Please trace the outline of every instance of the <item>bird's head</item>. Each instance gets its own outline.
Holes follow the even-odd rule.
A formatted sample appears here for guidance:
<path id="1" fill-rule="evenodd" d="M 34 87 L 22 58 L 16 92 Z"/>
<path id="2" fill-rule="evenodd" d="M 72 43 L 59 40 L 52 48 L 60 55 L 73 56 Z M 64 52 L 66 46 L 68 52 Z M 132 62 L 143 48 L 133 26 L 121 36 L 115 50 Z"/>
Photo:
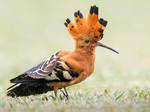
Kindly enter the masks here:
<path id="1" fill-rule="evenodd" d="M 75 24 L 70 21 L 70 19 L 66 19 L 65 25 L 68 29 L 69 32 L 75 40 L 76 42 L 76 46 L 77 50 L 78 48 L 85 49 L 92 49 L 98 46 L 100 46 L 106 48 L 115 52 L 118 53 L 118 52 L 110 47 L 106 46 L 98 41 L 102 39 L 104 34 L 103 35 L 106 25 L 107 25 L 107 21 L 102 18 L 99 19 L 98 16 L 98 7 L 94 5 L 95 6 L 91 6 L 87 19 L 84 18 L 82 13 L 78 10 L 78 11 L 74 13 L 75 18 L 74 18 L 75 20 Z"/>

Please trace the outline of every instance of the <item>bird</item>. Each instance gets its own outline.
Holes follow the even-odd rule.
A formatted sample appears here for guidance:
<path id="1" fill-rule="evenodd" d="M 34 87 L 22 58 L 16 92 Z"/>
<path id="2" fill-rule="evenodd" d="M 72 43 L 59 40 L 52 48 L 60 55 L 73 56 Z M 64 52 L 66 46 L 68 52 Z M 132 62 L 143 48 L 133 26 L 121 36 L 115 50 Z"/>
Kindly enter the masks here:
<path id="1" fill-rule="evenodd" d="M 75 49 L 71 51 L 63 50 L 56 53 L 36 66 L 22 73 L 16 77 L 10 80 L 10 82 L 14 84 L 8 88 L 7 91 L 7 96 L 16 97 L 21 97 L 25 96 L 36 95 L 46 93 L 49 91 L 54 91 L 54 95 L 53 98 L 57 99 L 58 95 L 57 94 L 58 90 L 61 90 L 64 96 L 68 99 L 69 95 L 66 89 L 66 87 L 68 87 L 79 83 L 83 81 L 92 74 L 94 70 L 95 54 L 95 49 L 99 46 L 110 50 L 118 54 L 119 54 L 119 52 L 112 48 L 106 45 L 99 42 L 103 37 L 104 35 L 104 31 L 108 22 L 102 18 L 97 17 L 99 12 L 98 8 L 96 5 L 92 5 L 90 8 L 87 18 L 84 18 L 83 14 L 79 10 L 74 13 L 74 17 L 75 23 L 71 22 L 71 20 L 67 18 L 64 24 L 66 26 L 69 33 L 72 37 L 75 42 Z"/>

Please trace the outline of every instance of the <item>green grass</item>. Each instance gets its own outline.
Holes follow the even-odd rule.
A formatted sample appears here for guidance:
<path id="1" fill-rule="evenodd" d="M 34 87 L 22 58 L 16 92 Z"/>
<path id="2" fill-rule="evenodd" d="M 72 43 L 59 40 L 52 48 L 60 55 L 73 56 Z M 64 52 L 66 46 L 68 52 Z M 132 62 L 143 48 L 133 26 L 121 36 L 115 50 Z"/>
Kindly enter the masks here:
<path id="1" fill-rule="evenodd" d="M 39 112 L 43 112 L 41 111 L 47 112 L 51 111 L 52 112 L 74 112 L 79 111 L 83 112 L 87 111 L 92 112 L 100 112 L 98 111 L 105 112 L 117 112 L 115 111 L 124 112 L 148 112 L 150 109 L 150 89 L 148 88 L 142 89 L 138 87 L 134 87 L 136 88 L 131 88 L 126 90 L 106 89 L 97 90 L 93 89 L 88 89 L 74 88 L 74 90 L 69 90 L 70 97 L 67 101 L 60 92 L 57 100 L 54 100 L 49 96 L 53 94 L 52 93 L 48 93 L 43 95 L 34 96 L 19 98 L 13 98 L 7 97 L 3 94 L 0 95 L 1 100 L 0 105 L 1 106 L 0 111 L 17 112 L 33 112 L 31 111 Z"/>
<path id="2" fill-rule="evenodd" d="M 107 112 L 150 112 L 150 44 L 149 46 L 150 38 L 150 16 L 149 12 L 150 8 L 149 6 L 150 2 L 149 0 L 142 1 L 138 0 L 91 0 L 56 0 L 52 2 L 52 0 L 21 0 L 23 1 L 17 0 L 0 0 L 0 112 L 71 112 L 88 111 L 92 112 L 96 111 Z M 10 85 L 9 80 L 30 68 L 36 65 L 57 51 L 65 49 L 70 50 L 74 48 L 74 43 L 71 37 L 68 33 L 64 25 L 64 22 L 67 17 L 73 20 L 73 13 L 79 9 L 83 12 L 84 16 L 87 16 L 87 13 L 91 4 L 96 4 L 99 8 L 100 12 L 99 15 L 108 21 L 108 25 L 104 33 L 104 38 L 100 41 L 118 50 L 121 54 L 117 55 L 103 48 L 96 48 L 95 72 L 90 77 L 81 83 L 68 88 L 70 98 L 67 102 L 64 98 L 60 97 L 55 101 L 53 101 L 50 96 L 54 94 L 51 92 L 42 95 L 18 98 L 11 98 L 6 96 L 6 90 Z M 60 91 L 58 95 L 62 95 Z"/>

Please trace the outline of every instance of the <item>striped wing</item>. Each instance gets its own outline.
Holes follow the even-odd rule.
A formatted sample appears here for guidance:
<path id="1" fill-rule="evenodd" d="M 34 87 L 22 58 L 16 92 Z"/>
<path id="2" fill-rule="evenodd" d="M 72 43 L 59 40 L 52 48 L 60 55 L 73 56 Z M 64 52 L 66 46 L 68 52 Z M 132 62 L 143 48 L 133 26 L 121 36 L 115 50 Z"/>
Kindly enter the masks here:
<path id="1" fill-rule="evenodd" d="M 15 83 L 28 83 L 31 82 L 29 83 L 37 82 L 35 83 L 50 82 L 63 82 L 70 81 L 79 76 L 79 74 L 73 71 L 72 67 L 66 62 L 62 61 L 58 55 L 57 55 L 58 53 L 54 54 L 56 55 L 53 55 L 49 58 L 38 65 L 25 72 L 17 77 L 11 80 L 10 81 L 10 82 Z"/>
<path id="2" fill-rule="evenodd" d="M 47 79 L 53 71 L 57 64 L 58 64 L 58 60 L 60 60 L 60 59 L 57 55 L 56 53 L 55 55 L 53 55 L 49 58 L 43 62 L 27 71 L 24 73 L 22 74 L 27 74 L 28 76 L 33 78 L 36 79 Z"/>

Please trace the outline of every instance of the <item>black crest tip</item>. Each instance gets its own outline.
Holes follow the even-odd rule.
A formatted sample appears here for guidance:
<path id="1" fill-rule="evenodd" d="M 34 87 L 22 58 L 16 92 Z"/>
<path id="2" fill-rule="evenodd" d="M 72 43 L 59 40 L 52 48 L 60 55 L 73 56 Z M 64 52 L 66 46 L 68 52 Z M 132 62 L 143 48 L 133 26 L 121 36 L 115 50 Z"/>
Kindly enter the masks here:
<path id="1" fill-rule="evenodd" d="M 102 18 L 100 18 L 99 21 L 100 24 L 103 24 L 104 19 Z"/>
<path id="2" fill-rule="evenodd" d="M 94 7 L 92 6 L 91 5 L 90 12 L 88 13 L 93 14 L 93 11 Z"/>
<path id="3" fill-rule="evenodd" d="M 80 10 L 78 10 L 77 12 L 78 16 L 80 14 Z"/>
<path id="4" fill-rule="evenodd" d="M 71 23 L 70 19 L 67 18 L 66 21 L 69 25 L 70 21 Z"/>
<path id="5" fill-rule="evenodd" d="M 100 34 L 101 40 L 103 38 L 104 34 Z"/>
<path id="6" fill-rule="evenodd" d="M 74 15 L 76 18 L 78 16 L 78 12 L 75 12 Z"/>
<path id="7" fill-rule="evenodd" d="M 98 8 L 95 4 L 93 7 L 93 13 L 97 14 L 98 16 Z"/>
<path id="8" fill-rule="evenodd" d="M 68 25 L 65 21 L 64 25 L 67 27 Z"/>
<path id="9" fill-rule="evenodd" d="M 108 22 L 107 21 L 103 21 L 103 25 L 106 27 Z"/>
<path id="10" fill-rule="evenodd" d="M 97 30 L 101 33 L 105 32 L 103 31 L 105 30 L 99 29 Z"/>
<path id="11" fill-rule="evenodd" d="M 79 17 L 82 18 L 83 18 L 83 15 L 80 11 L 79 13 Z"/>

